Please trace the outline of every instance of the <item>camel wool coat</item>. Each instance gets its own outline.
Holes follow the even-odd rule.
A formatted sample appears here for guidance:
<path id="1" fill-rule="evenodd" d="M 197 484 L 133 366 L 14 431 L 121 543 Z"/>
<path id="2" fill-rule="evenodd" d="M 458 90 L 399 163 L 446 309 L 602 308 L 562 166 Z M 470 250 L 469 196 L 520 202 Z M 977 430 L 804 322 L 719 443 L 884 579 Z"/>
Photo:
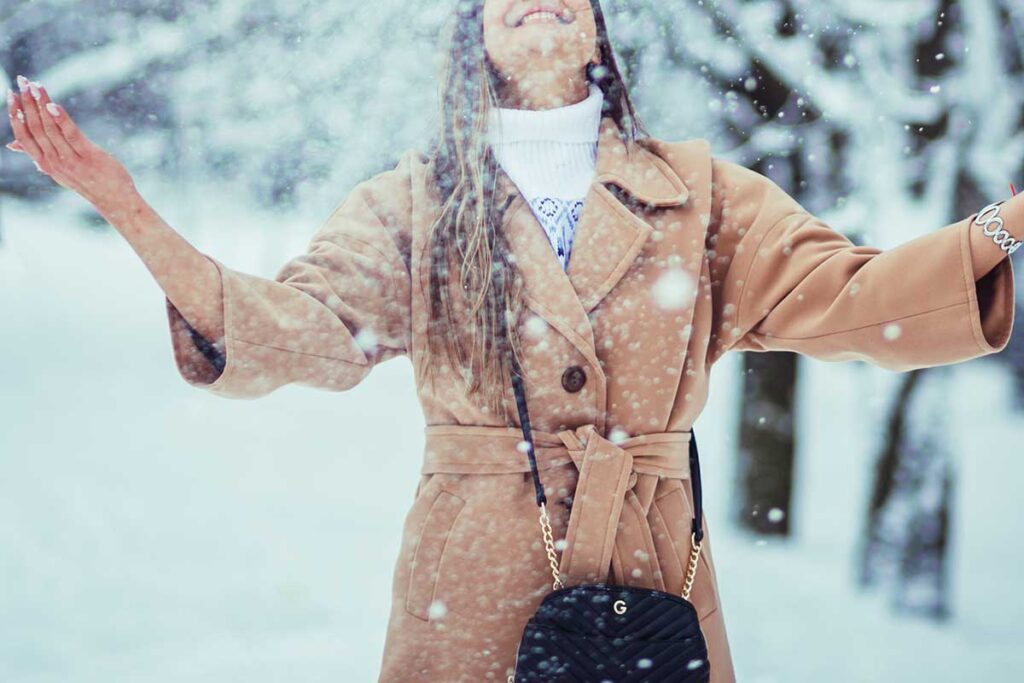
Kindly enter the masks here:
<path id="1" fill-rule="evenodd" d="M 503 226 L 525 287 L 526 307 L 517 325 L 523 340 L 526 393 L 554 537 L 567 541 L 560 566 L 566 586 L 598 579 L 680 593 L 689 552 L 692 505 L 687 457 L 689 431 L 706 403 L 711 368 L 728 350 L 788 350 L 825 361 L 862 360 L 895 372 L 954 363 L 1001 351 L 1009 341 L 1014 317 L 1014 276 L 1009 257 L 980 279 L 974 277 L 969 239 L 968 217 L 888 250 L 856 245 L 807 211 L 769 178 L 713 155 L 703 138 L 672 142 L 651 138 L 627 149 L 612 118 L 601 121 L 595 176 L 584 200 L 568 270 L 564 272 L 526 201 L 499 167 L 498 203 L 511 198 Z M 427 425 L 419 486 L 405 520 L 401 548 L 393 568 L 393 596 L 379 682 L 506 682 L 524 626 L 552 585 L 527 457 L 518 447 L 522 432 L 470 401 L 456 382 L 416 387 Z M 338 392 L 360 383 L 377 363 L 404 353 L 419 368 L 426 343 L 429 227 L 439 210 L 429 159 L 410 148 L 395 166 L 356 185 L 312 238 L 307 252 L 288 261 L 273 280 L 239 272 L 214 259 L 222 282 L 226 364 L 220 373 L 190 339 L 189 325 L 167 300 L 175 364 L 186 382 L 226 398 L 257 398 L 291 382 Z M 715 565 L 713 531 L 704 515 L 705 539 L 691 596 L 709 647 L 711 682 L 735 681 Z"/>

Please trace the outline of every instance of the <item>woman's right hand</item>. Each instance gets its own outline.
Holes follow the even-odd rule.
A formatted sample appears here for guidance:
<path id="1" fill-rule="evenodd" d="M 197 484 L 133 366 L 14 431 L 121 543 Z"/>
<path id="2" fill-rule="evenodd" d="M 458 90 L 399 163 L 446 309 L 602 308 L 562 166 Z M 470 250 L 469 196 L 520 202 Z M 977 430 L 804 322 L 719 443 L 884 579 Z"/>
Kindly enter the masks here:
<path id="1" fill-rule="evenodd" d="M 17 78 L 21 95 L 8 90 L 7 102 L 9 118 L 16 140 L 7 145 L 8 149 L 29 155 L 40 171 L 65 188 L 75 191 L 106 215 L 128 204 L 136 194 L 136 188 L 130 175 L 120 162 L 85 136 L 62 107 L 52 102 L 43 86 L 20 75 Z"/>
<path id="2" fill-rule="evenodd" d="M 27 154 L 40 170 L 62 186 L 75 191 L 96 207 L 99 212 L 127 241 L 143 261 L 167 296 L 167 300 L 195 330 L 208 341 L 223 340 L 225 330 L 221 280 L 217 265 L 180 235 L 142 198 L 125 168 L 108 153 L 86 138 L 62 107 L 52 102 L 43 86 L 18 76 L 20 96 L 10 92 L 7 97 L 8 113 L 17 141 L 7 146 L 13 151 Z"/>

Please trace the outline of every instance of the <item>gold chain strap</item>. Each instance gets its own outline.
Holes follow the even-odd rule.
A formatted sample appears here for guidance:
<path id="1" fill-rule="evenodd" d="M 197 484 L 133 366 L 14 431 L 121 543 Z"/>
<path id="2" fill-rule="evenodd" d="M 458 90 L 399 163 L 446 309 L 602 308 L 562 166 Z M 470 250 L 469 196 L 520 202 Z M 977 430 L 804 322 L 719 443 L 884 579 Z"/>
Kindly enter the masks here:
<path id="1" fill-rule="evenodd" d="M 552 531 L 545 504 L 540 504 L 540 523 L 544 542 L 553 578 L 553 589 L 557 590 L 563 587 L 558 568 L 558 562 L 554 547 Z M 696 573 L 703 544 L 696 541 L 695 533 L 691 533 L 691 551 L 681 596 L 685 599 L 689 600 Z"/>
<path id="2" fill-rule="evenodd" d="M 547 513 L 545 504 L 541 502 L 540 509 L 540 522 L 544 541 L 553 577 L 553 587 L 555 590 L 563 588 L 563 584 L 559 575 L 557 558 L 554 547 L 552 531 Z"/>
<path id="3" fill-rule="evenodd" d="M 694 580 L 702 545 L 696 541 L 695 533 L 691 533 L 691 542 L 692 546 L 687 571 L 687 575 L 684 584 L 683 590 L 681 594 L 684 599 L 689 600 L 689 596 L 691 591 Z"/>
<path id="4" fill-rule="evenodd" d="M 563 587 L 558 568 L 557 557 L 555 551 L 551 527 L 545 504 L 541 502 L 540 507 L 540 523 L 547 554 L 553 577 L 553 589 L 557 590 Z M 515 683 L 515 671 L 507 675 L 507 683 Z M 517 660 L 519 648 L 517 646 L 516 653 Z"/>

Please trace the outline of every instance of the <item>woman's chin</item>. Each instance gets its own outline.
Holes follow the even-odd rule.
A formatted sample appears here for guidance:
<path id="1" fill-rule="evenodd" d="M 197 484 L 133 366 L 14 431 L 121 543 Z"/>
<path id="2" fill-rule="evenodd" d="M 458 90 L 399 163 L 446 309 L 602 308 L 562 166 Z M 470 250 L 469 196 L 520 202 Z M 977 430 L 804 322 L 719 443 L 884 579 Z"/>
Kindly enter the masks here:
<path id="1" fill-rule="evenodd" d="M 565 32 L 554 30 L 540 30 L 518 35 L 514 45 L 516 51 L 522 54 L 536 54 L 540 53 L 547 54 L 557 51 L 567 55 L 577 52 L 587 52 L 589 57 L 589 50 L 585 49 L 583 42 L 578 35 L 570 31 Z"/>

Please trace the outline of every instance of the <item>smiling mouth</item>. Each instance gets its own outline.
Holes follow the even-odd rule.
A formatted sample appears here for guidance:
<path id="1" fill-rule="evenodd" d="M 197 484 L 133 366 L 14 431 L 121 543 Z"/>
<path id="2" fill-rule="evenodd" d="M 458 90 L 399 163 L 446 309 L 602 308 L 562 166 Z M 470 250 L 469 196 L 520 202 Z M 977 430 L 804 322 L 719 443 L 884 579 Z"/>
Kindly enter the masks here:
<path id="1" fill-rule="evenodd" d="M 528 13 L 517 22 L 515 26 L 520 27 L 527 24 L 555 22 L 563 25 L 571 22 L 564 19 L 561 14 L 548 10 L 541 10 Z"/>

